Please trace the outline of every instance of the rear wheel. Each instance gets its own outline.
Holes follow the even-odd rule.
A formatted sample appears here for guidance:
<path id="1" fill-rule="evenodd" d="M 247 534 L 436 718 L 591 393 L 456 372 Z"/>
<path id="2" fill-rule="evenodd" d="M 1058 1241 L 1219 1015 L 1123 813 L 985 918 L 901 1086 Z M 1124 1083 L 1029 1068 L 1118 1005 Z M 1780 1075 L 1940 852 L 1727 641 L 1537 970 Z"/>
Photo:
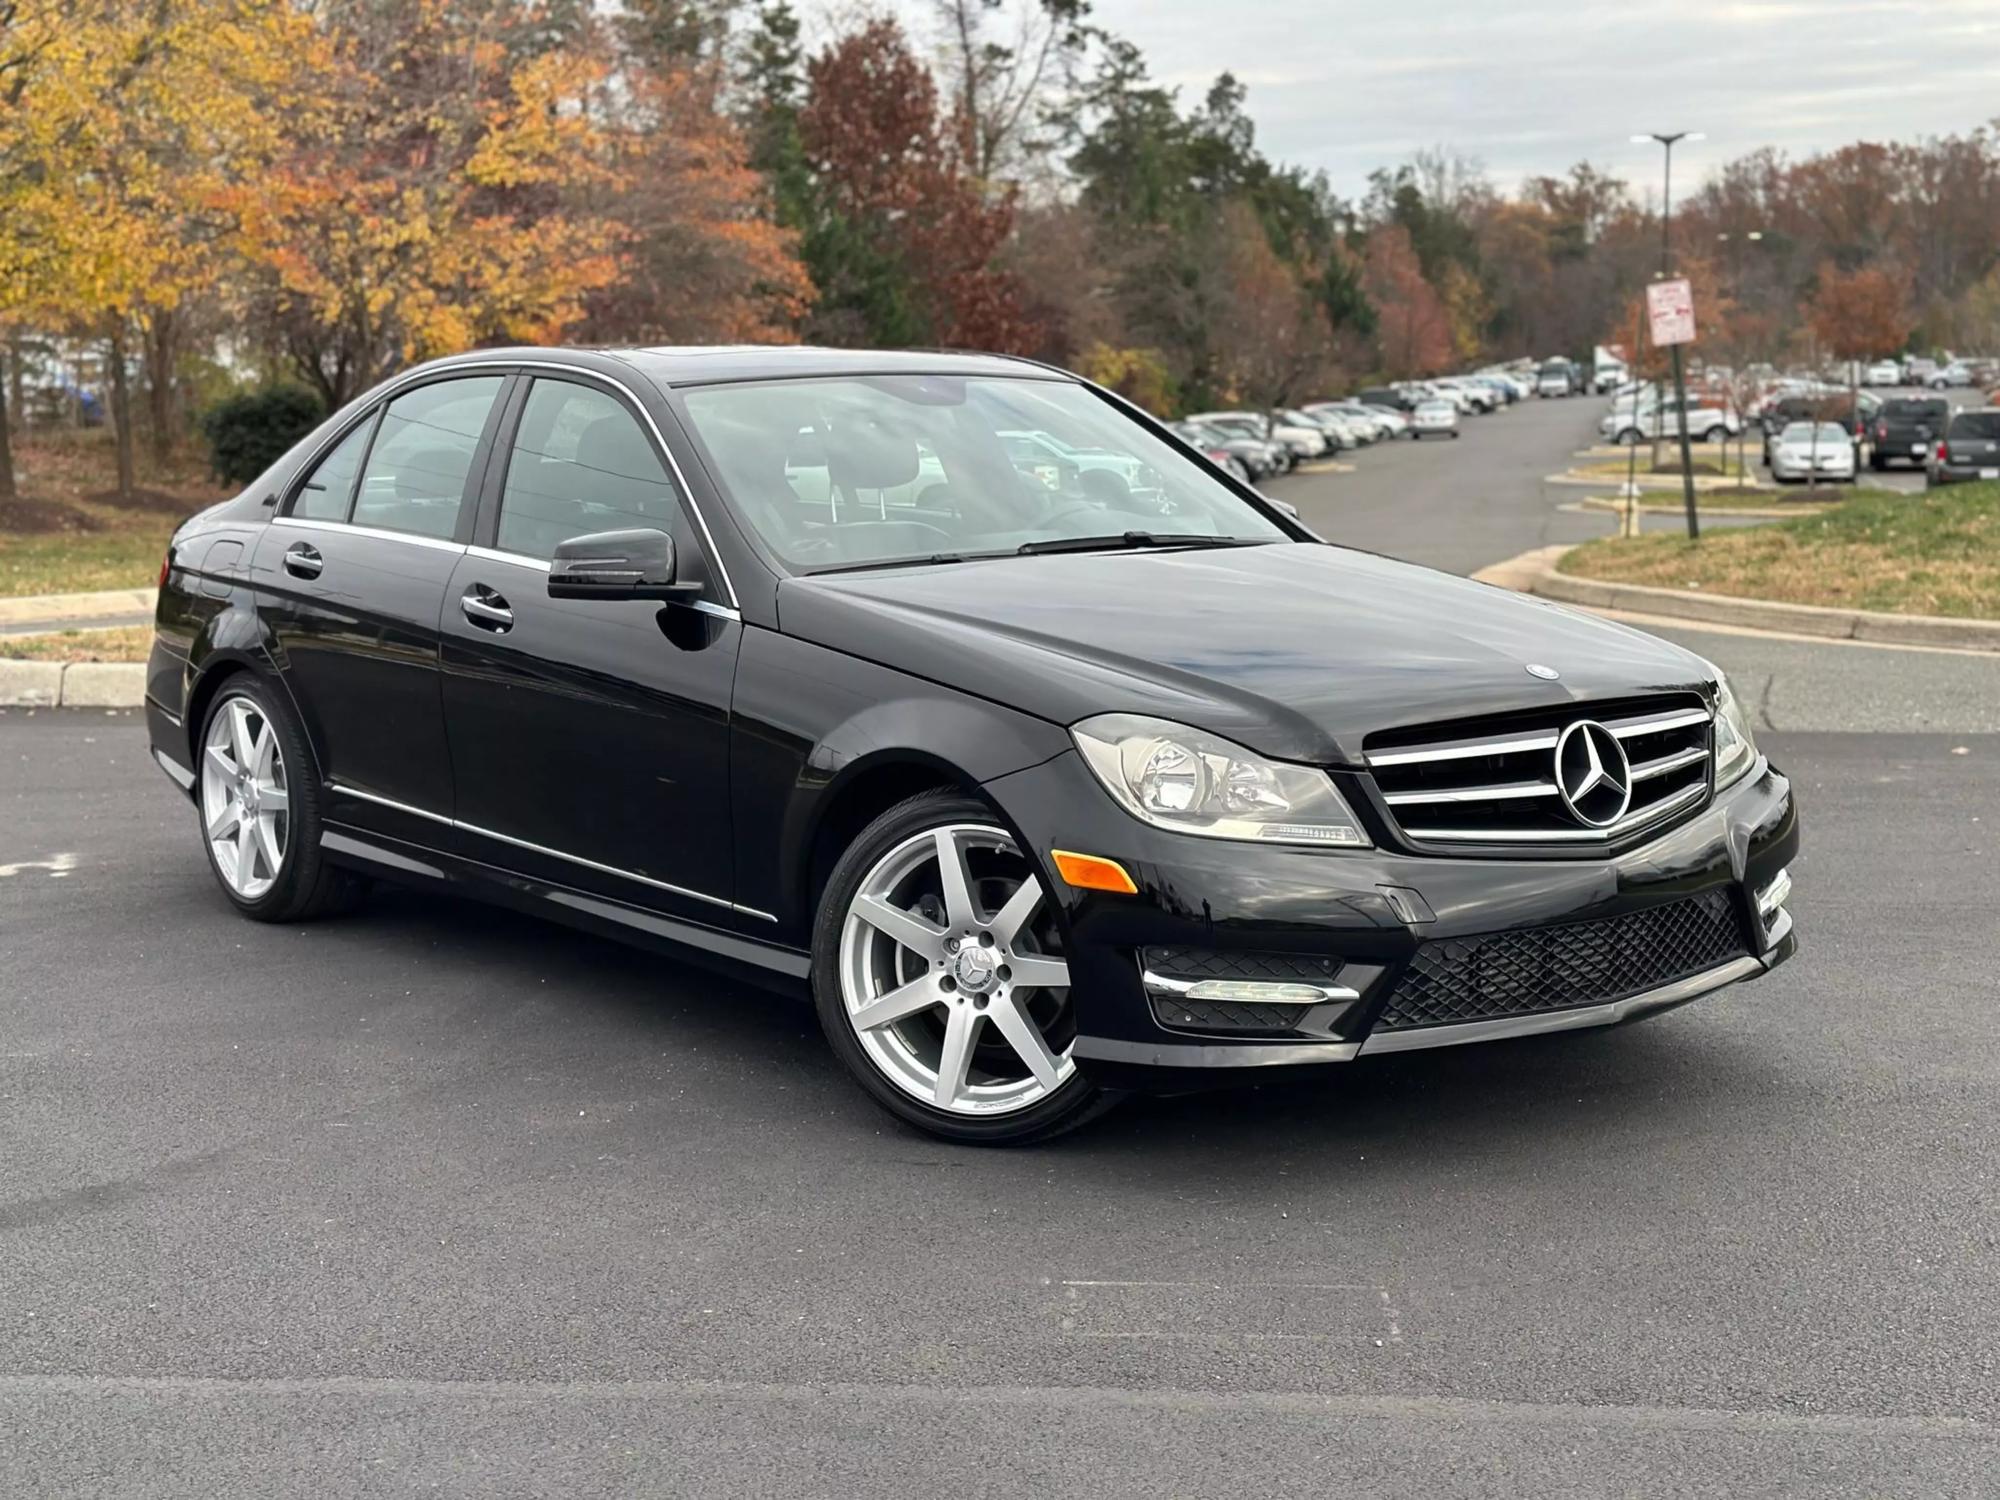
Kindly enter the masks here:
<path id="1" fill-rule="evenodd" d="M 1099 1114 L 1111 1100 L 1080 1074 L 1071 1054 L 1077 1030 L 1060 928 L 1037 871 L 983 804 L 958 794 L 931 791 L 884 812 L 840 857 L 822 898 L 813 936 L 813 985 L 819 1018 L 832 1047 L 867 1092 L 895 1115 L 934 1135 L 965 1143 L 1016 1144 L 1050 1138 Z"/>
<path id="2" fill-rule="evenodd" d="M 309 747 L 291 711 L 273 688 L 250 675 L 232 678 L 211 703 L 203 724 L 197 781 L 197 809 L 204 850 L 216 879 L 239 913 L 258 921 L 288 921 L 326 914 L 346 906 L 365 886 L 364 878 L 326 863 L 321 855 L 319 799 Z"/>

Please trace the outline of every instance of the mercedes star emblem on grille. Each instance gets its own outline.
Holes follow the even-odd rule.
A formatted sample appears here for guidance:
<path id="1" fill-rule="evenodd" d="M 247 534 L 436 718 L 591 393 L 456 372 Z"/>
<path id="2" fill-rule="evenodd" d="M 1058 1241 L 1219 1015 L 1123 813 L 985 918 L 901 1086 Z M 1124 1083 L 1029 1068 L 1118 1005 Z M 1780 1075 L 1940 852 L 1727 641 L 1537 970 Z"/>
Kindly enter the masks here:
<path id="1" fill-rule="evenodd" d="M 1564 804 L 1579 821 L 1592 828 L 1607 828 L 1620 820 L 1631 804 L 1631 774 L 1628 760 L 1619 739 L 1601 723 L 1581 719 L 1568 725 L 1559 736 L 1554 755 L 1554 778 Z"/>

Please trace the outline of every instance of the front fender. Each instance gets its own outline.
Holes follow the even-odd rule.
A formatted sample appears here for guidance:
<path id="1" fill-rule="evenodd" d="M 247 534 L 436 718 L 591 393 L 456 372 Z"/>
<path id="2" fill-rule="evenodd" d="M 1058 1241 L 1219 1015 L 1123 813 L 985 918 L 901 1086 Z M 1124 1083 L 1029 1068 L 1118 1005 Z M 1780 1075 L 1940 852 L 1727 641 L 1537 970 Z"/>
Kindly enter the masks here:
<path id="1" fill-rule="evenodd" d="M 810 916 L 809 865 L 802 855 L 813 847 L 826 820 L 867 784 L 882 785 L 900 772 L 907 781 L 933 780 L 971 787 L 1035 765 L 1070 748 L 1067 732 L 1057 725 L 966 692 L 774 632 L 748 631 L 739 667 L 733 717 L 732 785 L 740 860 L 738 901 L 776 914 L 788 929 L 801 930 Z"/>

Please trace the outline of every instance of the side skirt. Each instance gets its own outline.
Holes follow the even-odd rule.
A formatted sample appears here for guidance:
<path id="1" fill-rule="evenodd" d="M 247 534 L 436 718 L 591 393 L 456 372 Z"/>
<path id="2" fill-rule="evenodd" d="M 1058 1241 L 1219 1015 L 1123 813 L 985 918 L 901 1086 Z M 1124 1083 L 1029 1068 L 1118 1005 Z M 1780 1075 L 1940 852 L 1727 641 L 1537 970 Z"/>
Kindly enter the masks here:
<path id="1" fill-rule="evenodd" d="M 703 965 L 790 995 L 807 996 L 810 954 L 784 945 L 762 942 L 467 859 L 329 821 L 322 832 L 322 846 L 331 861 L 393 882 L 444 890 Z"/>

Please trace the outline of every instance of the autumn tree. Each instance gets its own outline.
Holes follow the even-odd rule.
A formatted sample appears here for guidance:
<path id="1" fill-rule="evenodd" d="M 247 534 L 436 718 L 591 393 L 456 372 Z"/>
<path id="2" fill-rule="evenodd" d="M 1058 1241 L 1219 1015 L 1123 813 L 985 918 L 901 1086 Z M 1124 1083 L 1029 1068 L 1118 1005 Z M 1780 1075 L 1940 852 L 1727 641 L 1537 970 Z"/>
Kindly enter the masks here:
<path id="1" fill-rule="evenodd" d="M 837 40 L 810 61 L 799 128 L 816 195 L 818 219 L 804 244 L 826 309 L 860 316 L 862 336 L 887 342 L 928 342 L 1005 352 L 1030 351 L 1040 336 L 1025 313 L 1022 285 L 998 260 L 1015 221 L 1014 195 L 984 192 L 973 177 L 960 141 L 941 116 L 936 84 L 892 21 L 879 20 Z"/>
<path id="2" fill-rule="evenodd" d="M 133 330 L 159 324 L 187 297 L 217 283 L 234 218 L 229 203 L 273 151 L 277 135 L 272 96 L 309 52 L 309 24 L 283 0 L 100 0 L 79 10 L 23 0 L 0 8 L 0 87 L 8 104 L 0 121 L 0 324 L 34 315 L 45 323 L 105 340 L 119 494 L 129 494 L 136 483 L 128 347 Z M 11 460 L 0 464 L 0 493 L 12 493 Z"/>
<path id="3" fill-rule="evenodd" d="M 796 234 L 774 221 L 764 179 L 752 163 L 752 137 L 719 106 L 727 74 L 703 43 L 715 24 L 705 9 L 657 4 L 626 19 L 604 135 L 613 168 L 603 189 L 563 200 L 572 211 L 586 202 L 610 225 L 623 257 L 623 275 L 590 294 L 587 333 L 604 339 L 658 342 L 791 342 L 814 297 L 809 275 L 794 253 Z"/>
<path id="4" fill-rule="evenodd" d="M 1439 373 L 1452 362 L 1453 351 L 1449 320 L 1435 290 L 1425 277 L 1404 226 L 1392 222 L 1378 226 L 1368 235 L 1362 280 L 1377 315 L 1380 357 L 1384 371 L 1393 378 L 1402 378 Z"/>
<path id="5" fill-rule="evenodd" d="M 592 102 L 607 65 L 585 48 L 537 34 L 532 48 L 510 48 L 507 31 L 521 26 L 522 13 L 505 0 L 369 0 L 322 14 L 325 60 L 298 84 L 288 150 L 267 175 L 239 197 L 242 254 L 260 271 L 272 327 L 293 368 L 334 406 L 402 364 L 492 341 L 553 341 L 585 319 L 590 296 L 620 278 L 621 227 L 606 214 L 568 208 L 585 189 L 615 187 L 620 164 Z"/>

